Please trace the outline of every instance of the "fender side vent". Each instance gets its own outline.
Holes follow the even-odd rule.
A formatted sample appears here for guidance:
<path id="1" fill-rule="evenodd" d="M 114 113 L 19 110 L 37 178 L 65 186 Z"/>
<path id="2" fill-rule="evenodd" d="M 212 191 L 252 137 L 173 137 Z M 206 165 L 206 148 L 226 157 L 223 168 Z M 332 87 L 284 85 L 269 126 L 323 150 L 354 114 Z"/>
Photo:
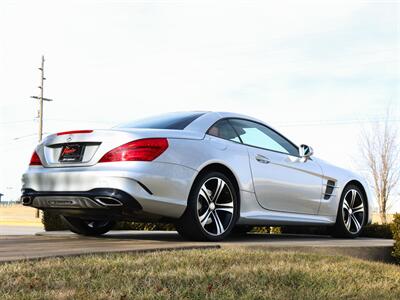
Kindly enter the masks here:
<path id="1" fill-rule="evenodd" d="M 335 182 L 331 180 L 328 180 L 326 186 L 326 190 L 324 195 L 324 199 L 326 200 L 330 199 L 330 198 L 332 195 L 334 191 L 335 187 Z"/>

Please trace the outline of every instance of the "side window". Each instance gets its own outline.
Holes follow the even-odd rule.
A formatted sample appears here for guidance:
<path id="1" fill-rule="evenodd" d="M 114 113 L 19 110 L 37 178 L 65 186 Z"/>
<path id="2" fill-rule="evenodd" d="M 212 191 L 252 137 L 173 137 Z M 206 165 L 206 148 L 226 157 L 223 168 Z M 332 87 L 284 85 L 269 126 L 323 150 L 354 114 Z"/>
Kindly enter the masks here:
<path id="1" fill-rule="evenodd" d="M 231 126 L 227 120 L 221 120 L 216 123 L 208 130 L 207 134 L 218 137 L 224 139 L 240 143 L 241 142 L 235 131 L 232 126 Z"/>
<path id="2" fill-rule="evenodd" d="M 299 156 L 298 149 L 294 145 L 282 136 L 276 132 L 269 128 L 261 124 L 254 122 L 245 120 L 237 119 L 232 119 L 229 121 L 235 129 L 243 143 L 248 145 L 262 148 L 270 150 L 289 154 L 295 156 Z"/>

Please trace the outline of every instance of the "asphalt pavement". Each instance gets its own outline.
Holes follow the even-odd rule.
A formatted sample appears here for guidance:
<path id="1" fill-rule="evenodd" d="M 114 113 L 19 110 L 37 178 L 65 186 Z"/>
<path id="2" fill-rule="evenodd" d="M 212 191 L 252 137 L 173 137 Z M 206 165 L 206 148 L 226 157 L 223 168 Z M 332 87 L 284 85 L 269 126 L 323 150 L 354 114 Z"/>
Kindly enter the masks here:
<path id="1" fill-rule="evenodd" d="M 34 235 L 38 232 L 44 230 L 43 226 L 35 226 L 15 225 L 8 225 L 0 224 L 0 236 L 9 235 Z"/>
<path id="2" fill-rule="evenodd" d="M 61 257 L 99 253 L 122 252 L 141 252 L 189 249 L 216 248 L 236 248 L 259 249 L 270 251 L 291 251 L 321 253 L 329 255 L 346 255 L 370 260 L 390 262 L 391 258 L 390 254 L 393 244 L 393 240 L 382 239 L 360 238 L 352 240 L 344 239 L 336 239 L 326 236 L 249 234 L 239 237 L 231 237 L 224 241 L 219 243 L 185 241 L 175 232 L 168 232 L 156 231 L 152 232 L 140 231 L 112 231 L 101 237 L 84 237 L 65 231 L 58 232 L 40 232 L 35 235 L 0 235 L 0 262 L 51 257 Z"/>

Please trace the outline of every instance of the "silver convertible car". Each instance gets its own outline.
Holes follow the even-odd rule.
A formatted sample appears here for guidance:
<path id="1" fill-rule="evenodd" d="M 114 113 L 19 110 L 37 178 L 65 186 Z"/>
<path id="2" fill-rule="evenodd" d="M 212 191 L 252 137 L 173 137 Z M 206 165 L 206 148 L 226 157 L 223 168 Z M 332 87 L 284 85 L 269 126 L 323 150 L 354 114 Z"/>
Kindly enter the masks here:
<path id="1" fill-rule="evenodd" d="M 173 222 L 181 235 L 187 239 L 220 241 L 233 231 L 243 231 L 254 225 L 274 225 L 329 226 L 332 235 L 353 238 L 358 236 L 365 225 L 371 222 L 371 197 L 366 183 L 361 177 L 349 171 L 334 166 L 313 156 L 312 148 L 305 145 L 297 146 L 277 131 L 260 120 L 237 114 L 221 112 L 176 112 L 128 123 L 106 130 L 82 130 L 62 132 L 48 136 L 37 147 L 32 156 L 29 168 L 23 176 L 22 201 L 24 205 L 55 213 L 63 217 L 73 233 L 88 235 L 101 235 L 112 229 L 116 221 L 123 220 L 154 222 Z"/>

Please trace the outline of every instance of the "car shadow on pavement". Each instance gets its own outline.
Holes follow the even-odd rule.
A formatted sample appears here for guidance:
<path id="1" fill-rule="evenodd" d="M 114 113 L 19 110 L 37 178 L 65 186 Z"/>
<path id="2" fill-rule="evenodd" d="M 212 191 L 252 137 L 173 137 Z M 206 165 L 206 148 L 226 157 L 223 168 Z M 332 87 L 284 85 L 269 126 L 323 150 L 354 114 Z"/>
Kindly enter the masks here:
<path id="1" fill-rule="evenodd" d="M 328 239 L 334 239 L 329 236 L 318 235 L 286 234 L 269 234 L 249 233 L 236 236 L 229 236 L 223 241 L 218 243 L 233 242 L 244 242 L 263 243 L 274 240 L 274 241 L 295 240 L 300 240 L 319 239 L 323 240 Z M 134 240 L 144 240 L 175 241 L 188 241 L 180 236 L 177 232 L 173 231 L 166 231 L 162 232 L 158 231 L 154 232 L 146 231 L 139 232 L 135 231 L 130 232 L 126 231 L 121 232 L 113 231 L 105 235 L 96 238 L 105 239 Z"/>

